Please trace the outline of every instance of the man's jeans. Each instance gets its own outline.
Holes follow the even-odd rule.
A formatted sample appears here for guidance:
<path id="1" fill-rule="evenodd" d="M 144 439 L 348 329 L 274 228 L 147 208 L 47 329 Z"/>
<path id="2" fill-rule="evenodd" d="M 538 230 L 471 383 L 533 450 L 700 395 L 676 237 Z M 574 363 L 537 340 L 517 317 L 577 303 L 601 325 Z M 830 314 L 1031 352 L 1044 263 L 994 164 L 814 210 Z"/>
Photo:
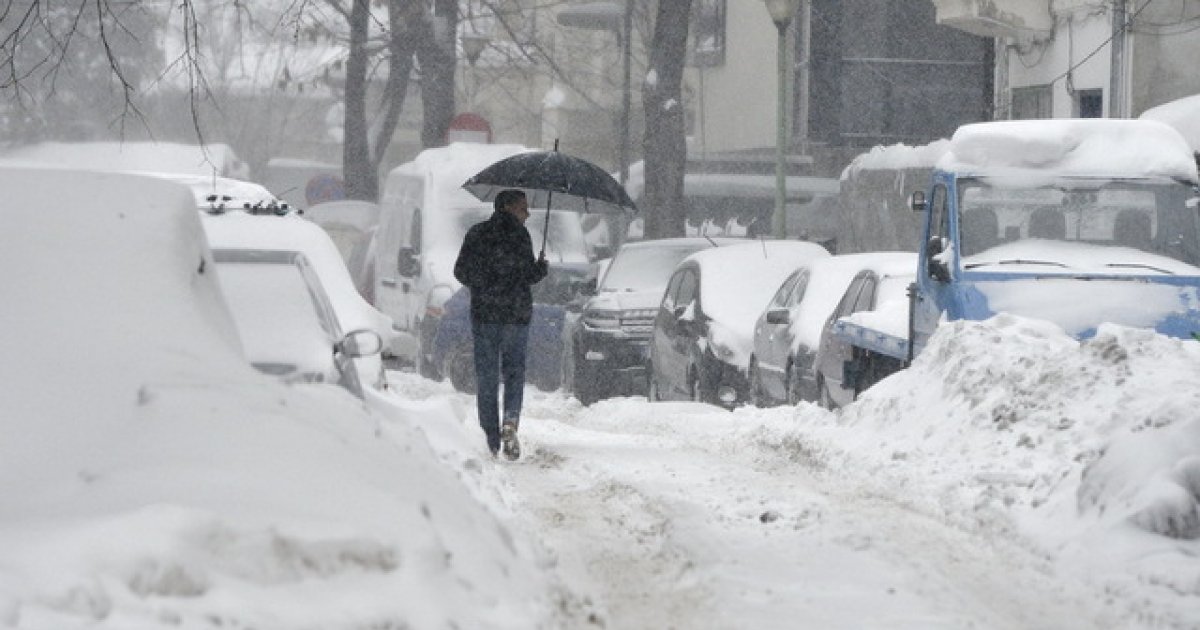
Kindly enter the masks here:
<path id="1" fill-rule="evenodd" d="M 480 424 L 486 436 L 489 448 L 494 452 L 500 448 L 499 387 L 502 376 L 504 386 L 503 417 L 516 423 L 519 419 L 522 405 L 525 380 L 525 359 L 528 335 L 528 325 L 472 322 L 475 372 L 477 392 L 477 410 Z"/>

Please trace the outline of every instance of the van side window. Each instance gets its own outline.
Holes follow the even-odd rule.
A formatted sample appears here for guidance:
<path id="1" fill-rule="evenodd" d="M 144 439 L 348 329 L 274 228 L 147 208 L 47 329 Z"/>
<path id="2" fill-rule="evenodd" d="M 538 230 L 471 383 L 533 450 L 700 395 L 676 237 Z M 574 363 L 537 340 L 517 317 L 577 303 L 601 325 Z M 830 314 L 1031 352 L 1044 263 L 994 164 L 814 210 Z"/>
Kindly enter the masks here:
<path id="1" fill-rule="evenodd" d="M 422 232 L 421 228 L 422 218 L 421 210 L 417 207 L 413 212 L 412 227 L 410 235 L 410 244 L 414 254 L 420 254 L 422 245 Z"/>

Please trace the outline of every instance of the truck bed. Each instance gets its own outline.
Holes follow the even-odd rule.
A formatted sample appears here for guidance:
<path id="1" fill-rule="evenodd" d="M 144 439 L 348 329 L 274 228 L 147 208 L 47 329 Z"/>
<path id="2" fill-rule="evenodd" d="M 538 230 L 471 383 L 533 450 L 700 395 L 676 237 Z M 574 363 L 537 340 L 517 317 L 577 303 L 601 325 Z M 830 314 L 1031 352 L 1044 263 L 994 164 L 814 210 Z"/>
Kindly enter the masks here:
<path id="1" fill-rule="evenodd" d="M 846 318 L 842 318 L 833 323 L 832 334 L 837 338 L 858 347 L 903 361 L 907 360 L 909 343 L 907 339 L 885 332 L 865 327 Z"/>

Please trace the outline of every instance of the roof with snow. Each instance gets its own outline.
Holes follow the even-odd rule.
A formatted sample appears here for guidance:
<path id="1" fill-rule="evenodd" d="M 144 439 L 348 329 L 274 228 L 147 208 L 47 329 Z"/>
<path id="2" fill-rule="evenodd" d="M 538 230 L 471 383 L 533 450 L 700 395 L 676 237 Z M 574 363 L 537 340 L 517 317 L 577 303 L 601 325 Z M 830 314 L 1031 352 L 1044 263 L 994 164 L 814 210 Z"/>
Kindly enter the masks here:
<path id="1" fill-rule="evenodd" d="M 964 125 L 953 134 L 948 152 L 937 161 L 936 168 L 960 173 L 1021 174 L 1084 176 L 1165 177 L 1192 182 L 1200 181 L 1192 151 L 1179 133 L 1165 123 L 1149 120 L 1102 119 L 1053 119 L 986 122 Z"/>

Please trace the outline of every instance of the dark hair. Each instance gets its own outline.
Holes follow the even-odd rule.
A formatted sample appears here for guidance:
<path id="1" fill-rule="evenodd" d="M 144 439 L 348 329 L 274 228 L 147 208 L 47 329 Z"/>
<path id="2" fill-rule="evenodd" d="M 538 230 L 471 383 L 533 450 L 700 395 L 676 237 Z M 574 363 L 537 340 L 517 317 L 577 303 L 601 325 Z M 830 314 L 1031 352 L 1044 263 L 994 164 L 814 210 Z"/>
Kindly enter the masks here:
<path id="1" fill-rule="evenodd" d="M 504 210 L 507 206 L 517 201 L 526 197 L 523 191 L 515 189 L 506 189 L 497 194 L 494 200 L 494 210 L 499 211 Z"/>

